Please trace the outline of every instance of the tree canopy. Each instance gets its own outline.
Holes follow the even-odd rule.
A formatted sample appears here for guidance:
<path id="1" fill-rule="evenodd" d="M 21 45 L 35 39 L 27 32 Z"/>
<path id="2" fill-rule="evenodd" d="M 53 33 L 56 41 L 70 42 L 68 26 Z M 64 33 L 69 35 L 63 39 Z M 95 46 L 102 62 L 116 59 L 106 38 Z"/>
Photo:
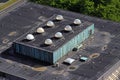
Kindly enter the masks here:
<path id="1" fill-rule="evenodd" d="M 58 8 L 62 8 L 63 9 L 72 11 L 77 12 L 84 14 L 86 14 L 92 16 L 101 17 L 99 18 L 107 19 L 115 21 L 120 22 L 120 0 L 31 0 L 29 1 L 33 1 L 33 2 L 41 4 L 50 6 Z"/>

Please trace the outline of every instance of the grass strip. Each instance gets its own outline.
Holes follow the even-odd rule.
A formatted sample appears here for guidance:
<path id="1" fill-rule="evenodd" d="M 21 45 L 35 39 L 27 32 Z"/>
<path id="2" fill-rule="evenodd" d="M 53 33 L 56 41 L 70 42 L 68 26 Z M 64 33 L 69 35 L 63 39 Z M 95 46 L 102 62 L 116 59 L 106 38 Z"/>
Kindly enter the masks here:
<path id="1" fill-rule="evenodd" d="M 8 7 L 17 1 L 18 0 L 10 0 L 8 1 L 4 4 L 0 6 L 0 11 Z"/>

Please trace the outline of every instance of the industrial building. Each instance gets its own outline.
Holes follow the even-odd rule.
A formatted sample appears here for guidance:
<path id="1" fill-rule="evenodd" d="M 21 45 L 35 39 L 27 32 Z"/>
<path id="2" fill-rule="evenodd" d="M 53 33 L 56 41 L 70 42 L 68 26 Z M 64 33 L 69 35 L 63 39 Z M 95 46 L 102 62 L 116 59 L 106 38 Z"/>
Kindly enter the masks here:
<path id="1" fill-rule="evenodd" d="M 41 25 L 37 26 L 39 27 L 34 27 L 34 29 L 33 29 L 27 33 L 23 36 L 19 38 L 15 41 L 13 45 L 14 45 L 14 47 L 15 53 L 19 53 L 25 55 L 38 59 L 44 62 L 47 62 L 53 64 L 55 63 L 61 58 L 65 55 L 69 53 L 68 52 L 72 51 L 73 48 L 81 44 L 82 44 L 82 42 L 91 36 L 94 32 L 94 24 L 87 21 L 81 21 L 83 22 L 77 25 L 74 24 L 73 21 L 74 23 L 74 18 L 71 18 L 64 16 L 64 19 L 60 21 L 55 21 L 53 20 L 57 17 L 55 16 L 53 16 L 49 21 L 53 21 L 55 25 L 54 27 L 50 27 L 46 26 L 46 25 L 48 21 L 45 22 Z M 34 34 L 32 35 L 36 38 L 32 40 L 28 40 L 27 41 L 26 36 L 29 34 Z M 51 39 L 53 43 L 54 44 L 48 45 L 47 45 L 44 43 L 46 39 Z M 44 33 L 40 33 L 40 34 L 36 32 L 37 28 L 38 28 L 41 27 L 43 28 L 45 32 Z M 67 26 L 70 25 L 69 27 L 73 28 L 71 29 L 73 30 L 69 31 L 64 30 L 66 26 Z M 58 32 L 61 32 L 62 36 L 60 38 L 58 33 L 58 37 L 57 37 L 54 35 Z"/>
<path id="2" fill-rule="evenodd" d="M 0 78 L 11 80 L 44 80 L 119 80 L 120 78 L 120 27 L 120 23 L 118 23 L 106 20 L 101 19 L 80 14 L 49 7 L 29 2 L 23 2 L 20 5 L 10 11 L 10 10 L 0 16 L 0 72 L 2 77 Z M 63 63 L 66 59 L 66 61 L 71 59 L 74 61 L 72 64 L 68 65 Z M 59 61 L 59 66 L 56 66 L 56 65 Z M 76 51 L 76 50 L 79 46 L 80 49 Z M 83 47 L 81 49 L 81 45 L 82 43 Z"/>

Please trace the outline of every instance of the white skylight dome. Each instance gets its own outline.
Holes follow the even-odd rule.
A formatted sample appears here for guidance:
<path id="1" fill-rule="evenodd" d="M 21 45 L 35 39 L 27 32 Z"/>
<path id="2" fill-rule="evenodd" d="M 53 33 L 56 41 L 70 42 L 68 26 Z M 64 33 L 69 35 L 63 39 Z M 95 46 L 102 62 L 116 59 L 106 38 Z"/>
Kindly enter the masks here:
<path id="1" fill-rule="evenodd" d="M 45 42 L 46 45 L 52 45 L 53 43 L 54 42 L 50 39 L 46 39 Z"/>
<path id="2" fill-rule="evenodd" d="M 33 35 L 32 34 L 28 34 L 26 37 L 27 40 L 34 40 L 35 39 Z"/>
<path id="3" fill-rule="evenodd" d="M 75 19 L 73 23 L 78 25 L 82 23 L 80 19 Z"/>
<path id="4" fill-rule="evenodd" d="M 72 27 L 70 25 L 66 25 L 68 26 L 65 26 L 64 30 L 67 31 L 72 31 Z"/>
<path id="5" fill-rule="evenodd" d="M 45 32 L 43 28 L 41 27 L 39 27 L 36 32 L 39 33 L 44 33 Z"/>
<path id="6" fill-rule="evenodd" d="M 48 21 L 46 25 L 50 27 L 56 26 L 55 25 L 53 21 L 52 21 Z"/>
<path id="7" fill-rule="evenodd" d="M 56 20 L 63 20 L 64 19 L 62 15 L 57 15 L 56 18 Z"/>
<path id="8" fill-rule="evenodd" d="M 55 35 L 56 38 L 62 38 L 63 36 L 64 35 L 60 32 L 57 32 Z"/>

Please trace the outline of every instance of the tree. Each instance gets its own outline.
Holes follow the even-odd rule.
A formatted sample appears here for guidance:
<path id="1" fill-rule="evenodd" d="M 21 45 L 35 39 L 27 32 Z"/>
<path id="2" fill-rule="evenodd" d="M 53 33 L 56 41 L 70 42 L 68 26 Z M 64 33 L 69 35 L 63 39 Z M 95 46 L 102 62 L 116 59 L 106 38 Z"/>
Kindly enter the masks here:
<path id="1" fill-rule="evenodd" d="M 39 3 L 44 5 L 48 5 L 53 7 L 60 8 L 72 11 L 78 12 L 80 13 L 89 15 L 98 17 L 111 20 L 116 21 L 120 21 L 120 0 L 29 0 L 35 2 L 35 3 Z"/>

